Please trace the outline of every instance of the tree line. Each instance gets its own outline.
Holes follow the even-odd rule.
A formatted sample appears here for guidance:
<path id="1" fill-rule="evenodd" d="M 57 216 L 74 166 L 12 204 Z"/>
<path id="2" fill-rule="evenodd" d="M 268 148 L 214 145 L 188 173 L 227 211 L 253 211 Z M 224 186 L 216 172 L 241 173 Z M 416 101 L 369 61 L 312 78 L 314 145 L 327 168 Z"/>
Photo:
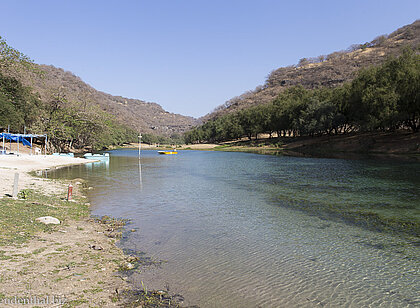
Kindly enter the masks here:
<path id="1" fill-rule="evenodd" d="M 323 87 L 309 91 L 301 86 L 290 87 L 277 96 L 271 103 L 245 109 L 210 120 L 186 133 L 185 138 L 186 143 L 220 142 L 238 139 L 247 136 L 250 140 L 253 136 L 257 139 L 259 134 L 267 134 L 271 136 L 275 133 L 279 136 L 309 136 L 339 134 L 353 132 L 376 131 L 393 131 L 397 129 L 409 129 L 414 132 L 420 131 L 420 57 L 419 50 L 405 49 L 401 56 L 389 58 L 384 64 L 360 70 L 353 81 L 334 88 Z"/>
<path id="2" fill-rule="evenodd" d="M 49 148 L 54 151 L 59 151 L 89 147 L 95 150 L 103 149 L 112 145 L 118 145 L 128 142 L 136 142 L 138 134 L 134 130 L 118 123 L 114 117 L 94 106 L 87 107 L 81 102 L 68 101 L 59 89 L 51 92 L 49 98 L 42 100 L 38 94 L 34 92 L 32 88 L 24 86 L 17 78 L 23 71 L 28 70 L 41 74 L 29 58 L 10 46 L 0 37 L 0 131 L 9 131 L 19 133 L 48 134 Z"/>

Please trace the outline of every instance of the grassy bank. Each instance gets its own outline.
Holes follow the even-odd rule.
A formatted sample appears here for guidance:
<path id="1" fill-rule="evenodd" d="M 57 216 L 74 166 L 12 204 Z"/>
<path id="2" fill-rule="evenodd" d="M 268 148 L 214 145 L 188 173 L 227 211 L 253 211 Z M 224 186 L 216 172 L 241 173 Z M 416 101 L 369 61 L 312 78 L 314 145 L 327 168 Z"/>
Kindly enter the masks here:
<path id="1" fill-rule="evenodd" d="M 89 213 L 89 206 L 84 200 L 79 197 L 77 202 L 70 202 L 63 200 L 62 196 L 49 196 L 38 193 L 30 189 L 21 190 L 17 200 L 10 198 L 4 198 L 0 199 L 0 231 L 1 235 L 0 242 L 0 246 L 9 245 L 21 245 L 34 237 L 37 232 L 50 232 L 57 231 L 62 225 L 58 226 L 54 225 L 47 225 L 35 222 L 36 217 L 51 216 L 58 218 L 64 225 L 68 225 L 69 221 L 82 219 L 88 217 Z"/>
<path id="2" fill-rule="evenodd" d="M 351 134 L 330 136 L 304 137 L 294 137 L 262 138 L 258 139 L 234 141 L 222 143 L 210 149 L 218 151 L 233 151 L 248 152 L 264 154 L 283 154 L 297 156 L 330 157 L 345 158 L 360 157 L 364 155 L 380 155 L 398 158 L 410 157 L 416 159 L 420 159 L 420 133 L 401 132 L 380 132 Z M 202 145 L 204 150 L 206 145 Z"/>
<path id="3" fill-rule="evenodd" d="M 12 298 L 35 298 L 42 299 L 54 297 L 62 301 L 62 307 L 109 307 L 116 306 L 119 300 L 115 290 L 128 288 L 126 283 L 113 274 L 126 262 L 126 257 L 115 245 L 116 239 L 111 239 L 105 236 L 108 227 L 94 222 L 89 216 L 89 206 L 86 199 L 79 195 L 74 202 L 66 201 L 62 195 L 46 195 L 27 189 L 19 192 L 19 199 L 5 198 L 0 199 L 0 251 L 1 279 L 0 283 L 2 290 L 0 297 L 4 300 Z M 58 225 L 40 223 L 35 219 L 45 216 L 51 216 L 60 220 Z"/>

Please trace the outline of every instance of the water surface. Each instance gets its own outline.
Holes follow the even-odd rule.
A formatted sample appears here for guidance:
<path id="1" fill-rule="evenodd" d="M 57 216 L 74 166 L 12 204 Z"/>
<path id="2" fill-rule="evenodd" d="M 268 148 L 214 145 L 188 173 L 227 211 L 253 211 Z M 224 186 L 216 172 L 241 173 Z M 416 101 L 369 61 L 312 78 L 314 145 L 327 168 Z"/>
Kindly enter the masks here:
<path id="1" fill-rule="evenodd" d="M 154 151 L 142 151 L 141 168 L 135 150 L 112 150 L 109 164 L 97 163 L 60 169 L 50 174 L 54 177 L 86 178 L 94 188 L 89 194 L 95 215 L 108 215 L 132 219 L 129 228 L 138 228 L 138 232 L 132 233 L 120 244 L 126 248 L 140 250 L 157 259 L 166 261 L 160 268 L 152 267 L 130 277 L 138 286 L 142 280 L 148 287 L 161 289 L 166 287 L 185 296 L 188 304 L 196 304 L 202 307 L 343 307 L 414 307 L 419 305 L 419 240 L 416 227 L 411 223 L 419 221 L 420 195 L 420 163 L 361 160 L 303 158 L 237 153 L 184 151 L 175 156 L 160 156 Z M 401 222 L 406 222 L 409 233 L 401 227 Z"/>

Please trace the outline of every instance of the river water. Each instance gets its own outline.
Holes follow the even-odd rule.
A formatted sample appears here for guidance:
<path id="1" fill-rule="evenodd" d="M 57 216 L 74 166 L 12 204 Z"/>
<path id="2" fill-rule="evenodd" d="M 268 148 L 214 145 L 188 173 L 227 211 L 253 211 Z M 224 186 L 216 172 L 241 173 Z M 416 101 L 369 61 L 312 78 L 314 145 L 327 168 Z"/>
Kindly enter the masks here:
<path id="1" fill-rule="evenodd" d="M 136 150 L 112 150 L 110 163 L 93 163 L 65 168 L 49 173 L 51 177 L 87 179 L 95 189 L 88 191 L 94 215 L 107 215 L 130 219 L 129 229 L 136 228 L 138 232 L 128 233 L 121 243 L 121 247 L 144 252 L 155 260 L 165 261 L 159 266 L 152 266 L 130 276 L 131 281 L 141 288 L 141 281 L 149 289 L 169 289 L 184 296 L 187 304 L 207 307 L 415 307 L 420 305 L 420 242 L 417 226 L 395 228 L 396 225 L 418 223 L 420 219 L 420 164 L 413 162 L 384 161 L 372 159 L 354 160 L 309 158 L 221 152 L 183 151 L 176 155 L 158 155 L 156 151 L 143 151 L 140 166 Z"/>

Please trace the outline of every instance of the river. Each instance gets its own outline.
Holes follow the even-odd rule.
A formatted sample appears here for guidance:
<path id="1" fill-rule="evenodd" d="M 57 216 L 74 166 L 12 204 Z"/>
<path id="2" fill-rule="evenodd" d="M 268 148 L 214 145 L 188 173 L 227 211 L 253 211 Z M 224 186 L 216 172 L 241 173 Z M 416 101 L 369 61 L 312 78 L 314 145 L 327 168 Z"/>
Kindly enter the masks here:
<path id="1" fill-rule="evenodd" d="M 93 188 L 88 193 L 94 215 L 106 215 L 130 219 L 129 229 L 139 229 L 134 233 L 127 232 L 120 245 L 125 248 L 142 251 L 155 260 L 165 261 L 159 266 L 152 266 L 130 276 L 131 281 L 141 288 L 141 281 L 150 289 L 169 289 L 184 296 L 187 304 L 208 307 L 412 307 L 420 305 L 420 252 L 418 232 L 420 217 L 420 163 L 365 159 L 356 160 L 288 157 L 240 153 L 193 151 L 182 151 L 177 155 L 158 155 L 156 151 L 143 151 L 140 166 L 136 150 L 111 150 L 110 163 L 93 163 L 59 169 L 49 173 L 50 177 L 87 179 Z"/>

